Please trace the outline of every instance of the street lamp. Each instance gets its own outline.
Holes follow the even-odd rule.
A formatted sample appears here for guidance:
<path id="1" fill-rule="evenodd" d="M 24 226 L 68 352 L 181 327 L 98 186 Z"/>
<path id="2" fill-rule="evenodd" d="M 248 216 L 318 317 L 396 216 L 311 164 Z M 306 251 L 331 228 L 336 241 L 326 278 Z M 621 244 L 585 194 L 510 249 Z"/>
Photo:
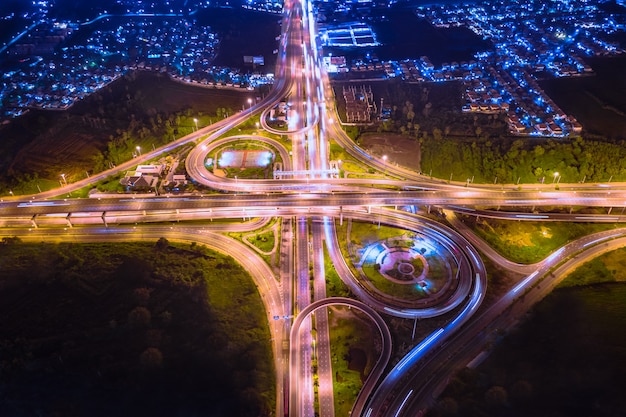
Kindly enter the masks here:
<path id="1" fill-rule="evenodd" d="M 198 119 L 196 118 L 192 119 L 194 120 L 196 132 L 198 129 Z"/>
<path id="2" fill-rule="evenodd" d="M 252 100 L 251 98 L 248 98 L 248 101 L 247 99 L 249 106 L 250 109 L 252 104 Z"/>
<path id="3" fill-rule="evenodd" d="M 260 125 L 259 126 L 259 122 L 255 122 L 256 129 L 258 130 Z"/>
<path id="4" fill-rule="evenodd" d="M 384 173 L 386 176 L 386 171 L 387 157 L 388 159 L 387 155 L 383 155 L 382 157 L 384 165 Z"/>
<path id="5" fill-rule="evenodd" d="M 141 155 L 141 148 L 140 146 L 136 146 L 136 149 L 138 153 L 138 155 Z"/>
<path id="6" fill-rule="evenodd" d="M 66 185 L 67 185 L 67 181 L 64 173 L 61 174 L 62 179 L 65 184 Z"/>
<path id="7" fill-rule="evenodd" d="M 554 184 L 556 180 L 559 175 L 559 173 L 558 172 L 554 172 L 553 177 L 554 175 L 553 180 L 553 184 Z"/>

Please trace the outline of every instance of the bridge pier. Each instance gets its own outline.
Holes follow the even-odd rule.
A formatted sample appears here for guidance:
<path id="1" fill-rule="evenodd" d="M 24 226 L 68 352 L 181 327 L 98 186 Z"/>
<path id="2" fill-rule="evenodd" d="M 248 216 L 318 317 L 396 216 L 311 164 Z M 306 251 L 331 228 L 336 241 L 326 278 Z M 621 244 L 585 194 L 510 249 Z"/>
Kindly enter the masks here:
<path id="1" fill-rule="evenodd" d="M 34 228 L 38 228 L 37 221 L 36 223 L 37 214 L 34 214 L 31 219 L 31 223 Z"/>
<path id="2" fill-rule="evenodd" d="M 66 221 L 69 227 L 72 228 L 73 226 L 72 222 L 71 221 L 71 213 L 67 213 L 69 214 L 66 217 Z"/>
<path id="3" fill-rule="evenodd" d="M 103 211 L 102 216 L 101 214 L 101 218 L 103 222 L 104 226 L 108 228 L 108 225 L 106 219 L 106 211 Z"/>

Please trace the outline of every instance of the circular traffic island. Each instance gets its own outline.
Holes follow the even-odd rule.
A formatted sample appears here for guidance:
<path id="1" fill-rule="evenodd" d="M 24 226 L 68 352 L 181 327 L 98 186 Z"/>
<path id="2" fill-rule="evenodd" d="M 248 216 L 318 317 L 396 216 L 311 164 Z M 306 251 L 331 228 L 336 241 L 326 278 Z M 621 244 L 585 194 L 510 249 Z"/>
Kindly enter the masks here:
<path id="1" fill-rule="evenodd" d="M 441 299 L 447 293 L 455 288 L 453 277 L 456 273 L 456 267 L 451 255 L 446 251 L 437 250 L 431 243 L 422 236 L 405 236 L 389 238 L 372 242 L 358 250 L 360 257 L 356 266 L 365 282 L 372 292 L 384 297 L 392 297 L 402 303 L 413 302 L 427 303 Z"/>

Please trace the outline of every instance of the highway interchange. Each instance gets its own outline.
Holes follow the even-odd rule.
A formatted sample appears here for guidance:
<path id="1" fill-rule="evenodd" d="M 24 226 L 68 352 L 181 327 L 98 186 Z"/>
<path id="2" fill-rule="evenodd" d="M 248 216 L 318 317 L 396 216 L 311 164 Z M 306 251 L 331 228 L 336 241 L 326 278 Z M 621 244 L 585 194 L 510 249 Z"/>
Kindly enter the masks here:
<path id="1" fill-rule="evenodd" d="M 277 376 L 277 416 L 314 417 L 316 402 L 320 417 L 334 417 L 333 378 L 327 306 L 334 305 L 350 306 L 368 315 L 380 333 L 382 351 L 353 407 L 351 416 L 416 416 L 431 405 L 451 374 L 482 353 L 495 333 L 512 325 L 557 284 L 563 275 L 582 261 L 626 244 L 626 228 L 592 234 L 564 246 L 536 265 L 518 265 L 504 259 L 457 221 L 454 212 L 521 221 L 621 222 L 626 201 L 626 187 L 622 184 L 560 184 L 559 189 L 548 183 L 520 189 L 516 186 L 453 184 L 428 178 L 364 153 L 342 130 L 335 110 L 330 84 L 317 55 L 315 19 L 309 2 L 286 0 L 274 90 L 260 102 L 232 116 L 110 170 L 59 189 L 30 196 L 8 197 L 0 199 L 0 235 L 32 240 L 111 241 L 168 238 L 201 243 L 235 257 L 253 277 L 264 302 L 272 336 Z M 381 223 L 420 234 L 437 243 L 459 270 L 453 290 L 434 302 L 411 305 L 391 297 L 380 297 L 354 274 L 340 250 L 335 226 L 347 219 Z M 289 174 L 269 180 L 243 180 L 215 176 L 205 166 L 206 157 L 214 148 L 243 139 L 237 136 L 224 138 L 224 133 L 252 117 L 261 115 L 262 127 L 269 130 L 266 120 L 267 110 L 288 99 L 295 115 L 282 133 L 291 139 L 291 155 L 281 143 L 260 135 L 244 137 L 275 149 Z M 185 143 L 196 144 L 186 160 L 187 173 L 198 183 L 223 193 L 177 196 L 130 195 L 82 199 L 62 198 L 68 193 L 163 154 Z M 414 345 L 401 361 L 390 363 L 392 342 L 384 315 L 413 320 L 430 318 L 453 312 L 455 317 Z M 252 231 L 276 217 L 281 218 L 280 270 L 273 270 L 251 248 L 222 234 L 226 231 Z M 488 308 L 480 309 L 487 290 L 487 276 L 481 253 L 497 264 L 525 276 L 505 296 Z M 374 179 L 340 179 L 331 169 L 328 146 L 331 138 L 356 160 L 388 175 Z M 326 298 L 324 245 L 338 274 L 357 299 Z M 607 207 L 606 215 L 543 213 L 542 207 Z M 450 227 L 421 214 L 433 208 L 445 211 Z M 318 388 L 315 398 L 312 358 L 316 357 Z M 234 219 L 231 223 L 211 223 L 207 219 Z"/>

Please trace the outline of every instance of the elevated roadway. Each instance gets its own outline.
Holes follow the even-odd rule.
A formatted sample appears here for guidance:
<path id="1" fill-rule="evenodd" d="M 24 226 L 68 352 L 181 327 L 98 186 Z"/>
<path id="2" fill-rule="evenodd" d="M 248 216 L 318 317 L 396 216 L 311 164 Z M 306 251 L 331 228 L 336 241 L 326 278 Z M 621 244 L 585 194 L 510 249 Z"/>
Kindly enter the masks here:
<path id="1" fill-rule="evenodd" d="M 589 236 L 565 246 L 540 263 L 518 269 L 526 275 L 505 297 L 484 312 L 478 311 L 486 291 L 486 271 L 474 244 L 492 258 L 512 269 L 519 268 L 500 259 L 469 232 L 466 239 L 453 230 L 431 220 L 396 210 L 404 206 L 442 207 L 456 212 L 524 221 L 622 221 L 626 198 L 626 184 L 561 184 L 515 185 L 477 185 L 434 180 L 370 155 L 354 144 L 340 127 L 328 79 L 318 59 L 311 3 L 297 0 L 285 0 L 275 88 L 263 100 L 252 107 L 115 168 L 61 188 L 36 195 L 7 197 L 0 199 L 0 233 L 31 239 L 118 240 L 167 238 L 199 241 L 236 258 L 253 276 L 264 302 L 272 335 L 277 373 L 277 416 L 314 416 L 311 364 L 312 350 L 309 313 L 330 303 L 320 287 L 323 276 L 323 240 L 342 279 L 362 301 L 342 300 L 338 302 L 361 308 L 374 319 L 383 335 L 383 356 L 387 358 L 369 377 L 353 409 L 353 416 L 415 416 L 431 405 L 433 396 L 452 372 L 470 361 L 489 342 L 493 329 L 505 326 L 542 297 L 560 274 L 588 255 L 625 244 L 624 229 Z M 432 305 L 406 305 L 391 297 L 382 297 L 354 276 L 339 251 L 333 223 L 327 219 L 344 217 L 387 224 L 426 234 L 455 256 L 459 273 L 454 293 Z M 257 138 L 273 146 L 298 175 L 278 180 L 241 180 L 215 177 L 205 168 L 207 150 L 239 138 L 222 138 L 226 131 L 286 99 L 292 102 L 295 115 L 287 131 L 292 143 L 292 156 L 278 142 Z M 187 169 L 193 180 L 222 193 L 207 195 L 102 198 L 96 199 L 54 199 L 156 157 L 186 143 L 198 143 L 187 157 Z M 278 276 L 249 248 L 203 226 L 181 226 L 170 222 L 222 218 L 246 220 L 282 216 L 281 265 Z M 377 312 L 410 319 L 431 317 L 457 311 L 452 319 L 420 342 L 382 378 L 391 344 L 387 328 Z M 330 137 L 356 159 L 388 175 L 382 178 L 342 179 L 327 176 Z M 606 215 L 550 213 L 540 212 L 544 207 L 607 207 Z M 320 356 L 329 352 L 327 335 L 318 334 Z M 319 404 L 333 402 L 326 383 L 318 396 Z M 321 417 L 332 417 L 332 406 L 324 406 Z M 313 298 L 310 292 L 310 266 L 315 284 Z M 142 226 L 142 222 L 168 222 L 168 225 Z M 248 220 L 245 227 L 263 223 Z M 332 369 L 323 369 L 325 381 Z M 138 225 L 105 227 L 124 223 Z M 499 208 L 516 209 L 508 214 Z M 54 227 L 34 230 L 41 225 Z M 32 226 L 29 230 L 15 226 Z"/>

